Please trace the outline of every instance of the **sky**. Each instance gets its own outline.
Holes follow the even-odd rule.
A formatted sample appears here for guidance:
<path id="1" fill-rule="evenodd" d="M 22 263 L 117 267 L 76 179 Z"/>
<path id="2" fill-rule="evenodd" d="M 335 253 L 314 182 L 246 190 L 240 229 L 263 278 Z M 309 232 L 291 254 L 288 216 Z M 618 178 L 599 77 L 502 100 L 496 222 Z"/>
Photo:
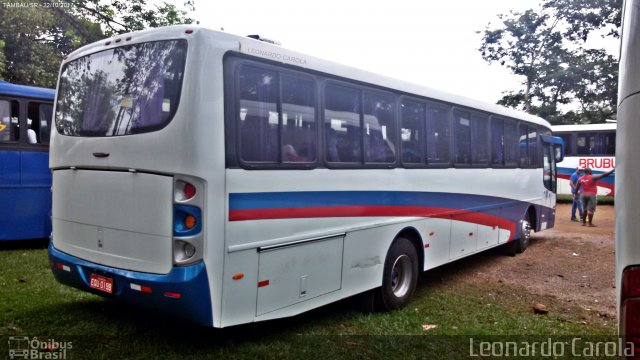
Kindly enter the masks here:
<path id="1" fill-rule="evenodd" d="M 330 0 L 315 1 L 291 0 L 235 0 L 217 1 L 195 0 L 196 11 L 193 17 L 203 26 L 239 35 L 256 34 L 279 41 L 283 47 L 321 58 L 399 79 L 484 101 L 494 103 L 502 97 L 502 91 L 517 89 L 523 80 L 497 64 L 490 64 L 482 59 L 479 51 L 482 35 L 475 32 L 483 30 L 489 22 L 498 23 L 497 15 L 512 10 L 520 11 L 538 6 L 539 0 Z"/>
<path id="2" fill-rule="evenodd" d="M 500 99 L 505 91 L 519 89 L 523 79 L 510 73 L 507 68 L 484 61 L 479 51 L 482 35 L 476 32 L 484 30 L 488 23 L 499 24 L 498 14 L 525 10 L 530 8 L 539 9 L 539 0 L 328 0 L 316 1 L 292 0 L 233 0 L 217 1 L 195 0 L 196 11 L 193 17 L 203 26 L 239 35 L 257 34 L 280 42 L 283 47 L 310 55 L 399 79 L 492 103 Z"/>

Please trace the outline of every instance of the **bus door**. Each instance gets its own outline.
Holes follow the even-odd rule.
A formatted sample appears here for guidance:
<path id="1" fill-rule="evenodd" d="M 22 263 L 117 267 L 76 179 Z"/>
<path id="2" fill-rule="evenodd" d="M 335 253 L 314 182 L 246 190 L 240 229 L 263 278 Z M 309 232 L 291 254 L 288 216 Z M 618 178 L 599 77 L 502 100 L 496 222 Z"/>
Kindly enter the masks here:
<path id="1" fill-rule="evenodd" d="M 540 226 L 540 231 L 554 226 L 557 185 L 557 164 L 563 160 L 564 154 L 564 148 L 562 138 L 545 135 L 541 135 L 543 156 L 543 180 L 544 187 L 542 199 L 542 206 Z"/>

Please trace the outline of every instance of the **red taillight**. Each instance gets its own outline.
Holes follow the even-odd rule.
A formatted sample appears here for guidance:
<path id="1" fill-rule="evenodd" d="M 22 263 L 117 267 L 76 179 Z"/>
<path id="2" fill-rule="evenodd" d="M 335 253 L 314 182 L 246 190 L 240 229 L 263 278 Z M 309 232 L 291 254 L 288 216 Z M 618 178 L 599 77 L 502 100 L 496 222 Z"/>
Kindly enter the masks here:
<path id="1" fill-rule="evenodd" d="M 633 343 L 634 349 L 640 349 L 640 267 L 629 267 L 623 271 L 621 284 L 620 309 L 620 335 L 624 336 L 625 343 L 628 347 L 632 346 L 628 343 Z"/>
<path id="2" fill-rule="evenodd" d="M 630 267 L 625 269 L 622 275 L 622 282 L 621 299 L 626 299 L 634 297 L 640 297 L 640 267 Z"/>
<path id="3" fill-rule="evenodd" d="M 193 32 L 193 30 L 192 29 L 189 29 L 185 30 L 185 33 L 188 34 L 192 34 Z"/>
<path id="4" fill-rule="evenodd" d="M 196 194 L 196 187 L 193 185 L 189 183 L 185 183 L 183 190 L 183 192 L 185 199 L 189 199 L 193 198 Z"/>

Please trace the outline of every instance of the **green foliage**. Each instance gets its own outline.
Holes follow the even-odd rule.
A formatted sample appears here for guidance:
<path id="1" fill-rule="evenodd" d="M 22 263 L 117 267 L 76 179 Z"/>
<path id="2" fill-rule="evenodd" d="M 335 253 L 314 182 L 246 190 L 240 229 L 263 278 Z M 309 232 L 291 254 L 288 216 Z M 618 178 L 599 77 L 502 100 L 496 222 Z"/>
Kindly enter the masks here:
<path id="1" fill-rule="evenodd" d="M 85 0 L 54 1 L 48 0 L 12 0 L 12 4 L 22 3 L 30 6 L 0 6 L 0 78 L 11 82 L 52 88 L 55 87 L 61 60 L 66 55 L 86 44 L 102 39 L 106 36 L 145 28 L 192 22 L 186 15 L 194 10 L 193 0 L 185 2 L 186 11 L 166 3 L 151 6 L 144 0 L 119 1 Z"/>
<path id="2" fill-rule="evenodd" d="M 499 104 L 520 109 L 545 118 L 555 124 L 603 122 L 616 116 L 617 60 L 602 49 L 590 49 L 584 47 L 586 39 L 595 32 L 605 32 L 607 36 L 617 37 L 620 25 L 620 0 L 547 0 L 542 3 L 542 11 L 528 10 L 522 13 L 513 12 L 498 16 L 501 22 L 497 27 L 487 26 L 483 33 L 483 41 L 479 50 L 486 61 L 497 62 L 506 67 L 513 73 L 524 77 L 521 89 L 506 91 Z M 566 107 L 573 109 L 565 112 Z"/>
<path id="3" fill-rule="evenodd" d="M 74 13 L 80 17 L 91 20 L 101 25 L 104 30 L 105 35 L 110 36 L 117 34 L 143 29 L 177 24 L 190 23 L 195 21 L 188 17 L 188 13 L 195 11 L 193 0 L 189 0 L 184 3 L 185 10 L 179 9 L 174 5 L 163 2 L 159 5 L 150 6 L 146 0 L 112 0 L 106 3 L 102 0 L 68 0 L 73 6 Z"/>

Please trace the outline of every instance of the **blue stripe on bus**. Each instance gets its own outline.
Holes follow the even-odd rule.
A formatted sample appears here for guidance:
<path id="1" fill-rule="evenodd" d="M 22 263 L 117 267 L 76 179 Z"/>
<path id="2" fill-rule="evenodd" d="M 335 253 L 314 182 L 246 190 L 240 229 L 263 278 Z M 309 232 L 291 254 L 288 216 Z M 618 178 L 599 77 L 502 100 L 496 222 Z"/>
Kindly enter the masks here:
<path id="1" fill-rule="evenodd" d="M 270 192 L 248 193 L 229 193 L 229 210 L 238 210 L 259 209 L 334 206 L 424 206 L 442 208 L 473 209 L 477 211 L 483 209 L 511 205 L 524 202 L 506 198 L 480 195 L 452 193 L 430 192 L 384 191 L 312 191 L 308 192 Z"/>

